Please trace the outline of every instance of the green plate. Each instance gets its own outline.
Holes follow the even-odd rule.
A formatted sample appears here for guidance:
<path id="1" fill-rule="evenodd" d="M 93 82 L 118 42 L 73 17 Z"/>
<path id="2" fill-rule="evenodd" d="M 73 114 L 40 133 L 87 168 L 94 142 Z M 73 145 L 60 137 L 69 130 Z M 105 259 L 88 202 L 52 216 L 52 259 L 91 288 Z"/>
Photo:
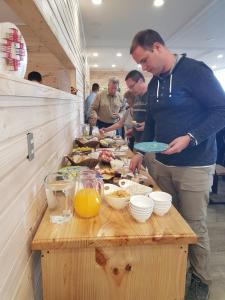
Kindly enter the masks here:
<path id="1" fill-rule="evenodd" d="M 154 142 L 144 142 L 135 144 L 134 147 L 136 150 L 147 153 L 152 152 L 152 153 L 156 153 L 164 151 L 169 148 L 168 144 L 158 142 L 152 141 Z"/>
<path id="2" fill-rule="evenodd" d="M 69 167 L 64 167 L 59 170 L 58 173 L 63 174 L 61 175 L 66 175 L 70 178 L 72 179 L 75 178 L 80 169 L 80 167 L 78 166 L 67 166 Z"/>

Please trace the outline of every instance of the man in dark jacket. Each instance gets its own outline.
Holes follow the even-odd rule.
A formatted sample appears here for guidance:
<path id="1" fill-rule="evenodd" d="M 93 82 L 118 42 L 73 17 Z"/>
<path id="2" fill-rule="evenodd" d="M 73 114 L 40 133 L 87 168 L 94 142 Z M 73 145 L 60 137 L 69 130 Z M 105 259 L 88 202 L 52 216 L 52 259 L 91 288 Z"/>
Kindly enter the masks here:
<path id="1" fill-rule="evenodd" d="M 208 267 L 208 260 L 210 251 L 208 233 L 206 222 L 207 208 L 216 159 L 216 145 L 215 138 L 216 132 L 225 127 L 225 93 L 210 69 L 204 63 L 188 58 L 184 55 L 175 55 L 167 49 L 161 36 L 153 30 L 145 30 L 136 34 L 132 42 L 130 52 L 137 63 L 141 65 L 143 70 L 153 73 L 153 77 L 148 86 L 148 105 L 142 141 L 154 141 L 168 143 L 169 147 L 166 151 L 156 154 L 155 169 L 155 177 L 162 190 L 172 194 L 174 204 L 198 236 L 198 244 L 190 246 L 189 255 L 192 272 L 191 284 L 186 296 L 187 300 L 208 299 L 209 293 L 210 277 Z M 130 167 L 132 171 L 140 167 L 142 160 L 142 154 L 138 153 L 133 157 Z"/>

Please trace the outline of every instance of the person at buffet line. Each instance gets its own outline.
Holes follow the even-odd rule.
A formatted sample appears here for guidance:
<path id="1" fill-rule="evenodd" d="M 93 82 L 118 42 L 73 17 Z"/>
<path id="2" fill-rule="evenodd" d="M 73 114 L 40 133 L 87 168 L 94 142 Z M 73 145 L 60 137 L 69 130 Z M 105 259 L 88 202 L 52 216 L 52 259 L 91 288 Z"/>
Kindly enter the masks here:
<path id="1" fill-rule="evenodd" d="M 134 138 L 132 134 L 133 132 L 133 122 L 132 124 L 133 118 L 133 107 L 135 102 L 135 98 L 134 94 L 130 91 L 126 91 L 124 95 L 124 99 L 126 99 L 128 106 L 128 107 L 124 113 L 124 114 L 119 120 L 119 121 L 110 126 L 109 127 L 100 129 L 100 134 L 104 134 L 104 133 L 116 130 L 123 127 L 124 125 L 125 129 L 125 135 L 128 139 L 128 145 L 131 150 L 133 150 L 134 140 Z"/>
<path id="2" fill-rule="evenodd" d="M 126 76 L 125 81 L 128 88 L 136 97 L 133 109 L 133 120 L 137 122 L 138 126 L 134 126 L 133 131 L 133 135 L 135 139 L 135 142 L 139 142 L 141 138 L 142 134 L 144 130 L 146 112 L 147 100 L 147 84 L 145 83 L 145 79 L 142 73 L 136 70 L 131 70 Z"/>
<path id="3" fill-rule="evenodd" d="M 90 125 L 94 126 L 96 125 L 99 129 L 108 127 L 115 123 L 120 116 L 120 112 L 122 114 L 125 109 L 124 101 L 118 92 L 119 81 L 115 78 L 111 78 L 108 82 L 108 89 L 101 92 L 97 94 L 90 108 L 90 116 L 89 121 Z"/>
<path id="4" fill-rule="evenodd" d="M 171 194 L 173 198 L 173 203 L 198 236 L 198 241 L 196 245 L 191 245 L 189 249 L 189 257 L 192 273 L 190 285 L 186 293 L 186 300 L 208 300 L 211 281 L 208 262 L 210 251 L 208 232 L 206 223 L 207 209 L 210 188 L 211 188 L 216 158 L 216 147 L 215 136 L 218 131 L 225 127 L 225 93 L 209 67 L 202 62 L 189 58 L 184 55 L 173 54 L 166 46 L 163 39 L 156 31 L 149 29 L 137 33 L 133 39 L 130 50 L 132 56 L 136 63 L 141 65 L 143 70 L 150 72 L 153 76 L 148 87 L 148 105 L 144 130 L 142 141 L 154 141 L 169 143 L 169 148 L 163 152 L 156 154 L 155 176 L 158 184 L 162 190 Z M 142 154 L 138 153 L 133 157 L 130 166 L 131 170 L 139 169 L 143 158 Z"/>
<path id="5" fill-rule="evenodd" d="M 138 126 L 134 126 L 133 129 L 133 134 L 135 142 L 135 143 L 140 142 L 144 130 L 145 122 L 148 97 L 147 93 L 148 87 L 149 86 L 145 83 L 145 79 L 142 73 L 136 70 L 131 70 L 126 76 L 125 81 L 128 88 L 128 89 L 132 91 L 136 97 L 136 100 L 134 106 L 134 120 L 137 122 Z M 151 153 L 146 153 L 143 160 L 143 164 L 146 168 L 147 166 L 148 171 L 154 179 L 154 161 L 155 155 Z"/>
<path id="6" fill-rule="evenodd" d="M 90 118 L 89 113 L 91 112 L 89 112 L 91 105 L 93 101 L 96 96 L 96 95 L 99 91 L 100 87 L 98 83 L 93 83 L 92 86 L 92 90 L 89 96 L 86 98 L 84 106 L 84 112 L 85 122 L 88 122 L 89 116 Z"/>
<path id="7" fill-rule="evenodd" d="M 70 93 L 74 95 L 77 95 L 78 91 L 78 89 L 73 86 L 71 86 L 70 89 Z"/>
<path id="8" fill-rule="evenodd" d="M 33 81 L 38 83 L 42 83 L 42 76 L 39 72 L 35 71 L 33 71 L 28 74 L 28 79 L 29 81 Z"/>

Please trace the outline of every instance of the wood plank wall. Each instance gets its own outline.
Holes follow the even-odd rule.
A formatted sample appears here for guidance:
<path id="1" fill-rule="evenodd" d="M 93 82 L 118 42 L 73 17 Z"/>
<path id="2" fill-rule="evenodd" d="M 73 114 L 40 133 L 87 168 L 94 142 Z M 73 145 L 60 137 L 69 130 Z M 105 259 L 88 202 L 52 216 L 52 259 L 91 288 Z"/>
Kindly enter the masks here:
<path id="1" fill-rule="evenodd" d="M 78 95 L 80 94 L 84 94 L 85 90 L 85 79 L 87 76 L 88 70 L 86 62 L 85 44 L 85 40 L 84 35 L 82 29 L 82 21 L 80 13 L 79 4 L 79 0 L 66 0 L 68 1 L 60 0 L 33 0 L 36 5 L 56 37 L 58 41 L 64 49 L 67 55 L 70 59 L 74 66 L 76 66 L 76 86 L 79 91 Z"/>
<path id="2" fill-rule="evenodd" d="M 71 150 L 73 138 L 79 134 L 80 128 L 80 120 L 82 113 L 82 100 L 75 96 L 46 86 L 20 79 L 12 79 L 8 76 L 0 75 L 0 188 L 1 192 L 0 209 L 0 226 L 1 230 L 0 245 L 0 300 L 22 300 L 41 299 L 40 258 L 40 253 L 31 253 L 30 244 L 46 206 L 46 202 L 43 183 L 46 174 L 57 170 L 60 165 L 63 156 Z M 27 132 L 32 132 L 34 135 L 35 157 L 33 161 L 27 161 Z"/>
<path id="3" fill-rule="evenodd" d="M 19 26 L 27 41 L 28 48 L 33 42 L 29 41 L 30 29 L 39 41 L 33 49 L 34 50 L 30 58 L 32 62 L 28 62 L 28 69 L 33 66 L 42 67 L 46 64 L 46 60 L 42 52 L 47 48 L 59 61 L 59 70 L 58 74 L 54 75 L 54 67 L 51 71 L 52 64 L 50 62 L 50 70 L 44 69 L 44 75 L 48 74 L 54 80 L 53 85 L 58 87 L 61 89 L 64 85 L 65 80 L 70 80 L 70 84 L 79 89 L 78 97 L 85 98 L 89 79 L 87 59 L 85 47 L 85 39 L 82 28 L 82 20 L 78 0 L 29 0 L 4 0 L 17 14 L 26 25 Z M 60 85 L 62 77 L 64 82 Z M 33 39 L 35 44 L 35 37 L 32 36 Z M 48 55 L 50 60 L 52 56 Z M 43 45 L 45 48 L 41 48 Z M 67 90 L 67 88 L 62 89 Z"/>

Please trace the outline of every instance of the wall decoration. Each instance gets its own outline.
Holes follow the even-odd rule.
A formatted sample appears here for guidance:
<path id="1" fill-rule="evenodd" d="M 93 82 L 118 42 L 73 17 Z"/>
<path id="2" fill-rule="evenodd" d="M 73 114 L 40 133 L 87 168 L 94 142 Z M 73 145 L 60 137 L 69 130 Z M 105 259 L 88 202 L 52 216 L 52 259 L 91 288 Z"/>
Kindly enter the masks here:
<path id="1" fill-rule="evenodd" d="M 0 72 L 23 78 L 24 78 L 26 72 L 27 62 L 27 51 L 25 41 L 19 29 L 13 23 L 5 22 L 0 24 Z"/>

